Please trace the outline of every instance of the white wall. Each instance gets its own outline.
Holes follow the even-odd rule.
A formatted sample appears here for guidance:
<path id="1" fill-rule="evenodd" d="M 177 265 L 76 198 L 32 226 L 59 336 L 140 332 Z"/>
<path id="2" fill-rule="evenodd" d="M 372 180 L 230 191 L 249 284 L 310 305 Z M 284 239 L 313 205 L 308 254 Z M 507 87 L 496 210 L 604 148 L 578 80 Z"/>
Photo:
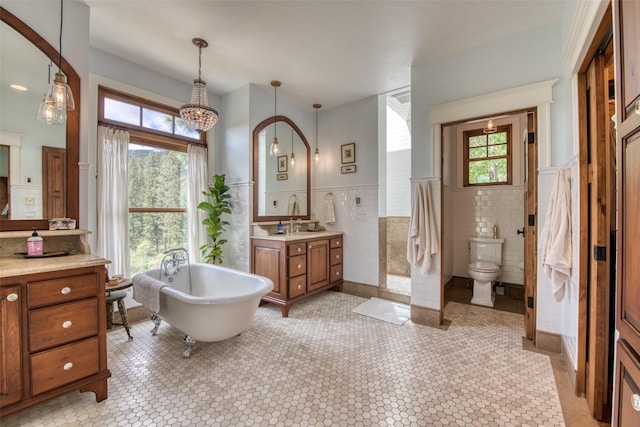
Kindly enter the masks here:
<path id="1" fill-rule="evenodd" d="M 360 101 L 320 112 L 318 137 L 321 159 L 318 164 L 312 163 L 312 218 L 318 219 L 325 226 L 323 209 L 325 195 L 330 192 L 334 195 L 336 215 L 336 224 L 327 225 L 327 229 L 344 231 L 345 258 L 344 273 L 344 280 L 371 285 L 378 286 L 378 267 L 379 263 L 378 246 L 378 119 L 378 97 L 370 97 Z M 341 174 L 341 144 L 356 142 L 356 157 L 357 173 Z M 361 205 L 356 205 L 356 197 L 360 197 Z"/>

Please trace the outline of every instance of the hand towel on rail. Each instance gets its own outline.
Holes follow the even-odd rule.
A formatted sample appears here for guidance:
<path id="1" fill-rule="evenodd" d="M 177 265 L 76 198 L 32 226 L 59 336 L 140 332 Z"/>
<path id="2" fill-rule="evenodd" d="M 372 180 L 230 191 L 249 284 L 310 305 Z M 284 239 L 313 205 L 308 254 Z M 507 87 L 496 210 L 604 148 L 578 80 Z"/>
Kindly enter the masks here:
<path id="1" fill-rule="evenodd" d="M 572 258 L 571 202 L 570 169 L 560 169 L 556 174 L 549 201 L 540 240 L 540 249 L 543 261 L 543 269 L 545 273 L 551 280 L 551 284 L 554 297 L 559 302 L 565 295 L 565 283 L 571 278 Z"/>
<path id="2" fill-rule="evenodd" d="M 433 257 L 439 250 L 439 240 L 429 182 L 418 182 L 416 185 L 415 198 L 413 202 L 411 218 L 410 218 L 408 238 L 407 243 L 407 260 L 413 266 L 419 268 L 422 275 L 425 276 L 430 270 L 432 266 Z"/>
<path id="3" fill-rule="evenodd" d="M 144 274 L 137 274 L 132 278 L 133 290 L 133 298 L 146 307 L 154 313 L 158 313 L 160 308 L 160 301 L 159 299 L 160 289 L 168 285 L 161 281 L 152 278 Z"/>
<path id="4" fill-rule="evenodd" d="M 335 216 L 335 212 L 333 195 L 329 193 L 324 196 L 324 215 L 326 224 L 334 224 L 336 220 Z"/>
<path id="5" fill-rule="evenodd" d="M 288 203 L 287 215 L 294 215 L 296 216 L 299 215 L 299 207 L 297 201 L 297 196 L 293 193 L 289 198 Z"/>

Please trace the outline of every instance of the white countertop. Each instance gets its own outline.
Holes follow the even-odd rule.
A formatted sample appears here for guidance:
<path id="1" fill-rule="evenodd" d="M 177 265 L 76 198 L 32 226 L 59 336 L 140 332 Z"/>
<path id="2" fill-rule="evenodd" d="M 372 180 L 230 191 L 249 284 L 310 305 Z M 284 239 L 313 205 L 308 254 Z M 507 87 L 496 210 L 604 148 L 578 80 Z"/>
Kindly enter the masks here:
<path id="1" fill-rule="evenodd" d="M 290 234 L 289 235 L 283 234 L 274 234 L 266 236 L 251 236 L 252 239 L 274 240 L 279 241 L 292 241 L 334 237 L 343 236 L 343 232 L 339 231 L 319 231 L 317 232 L 302 232 Z"/>
<path id="2" fill-rule="evenodd" d="M 112 263 L 108 260 L 93 254 L 79 254 L 54 257 L 38 258 L 25 258 L 19 255 L 7 257 L 0 257 L 0 278 L 17 276 L 78 268 L 109 264 Z"/>

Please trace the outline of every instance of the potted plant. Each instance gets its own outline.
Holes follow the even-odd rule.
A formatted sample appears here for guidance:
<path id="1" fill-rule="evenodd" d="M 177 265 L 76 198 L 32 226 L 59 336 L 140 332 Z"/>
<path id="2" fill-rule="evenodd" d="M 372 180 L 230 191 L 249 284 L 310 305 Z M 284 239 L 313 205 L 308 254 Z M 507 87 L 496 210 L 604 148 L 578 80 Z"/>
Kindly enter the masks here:
<path id="1" fill-rule="evenodd" d="M 207 191 L 203 191 L 203 195 L 207 197 L 208 201 L 201 202 L 197 207 L 207 212 L 208 216 L 201 222 L 205 225 L 210 242 L 200 247 L 203 262 L 217 264 L 222 264 L 222 245 L 228 241 L 219 237 L 225 231 L 224 227 L 230 223 L 220 218 L 224 214 L 231 214 L 231 206 L 229 200 L 232 196 L 228 194 L 229 188 L 225 183 L 225 174 L 212 176 L 212 182 L 209 186 Z"/>

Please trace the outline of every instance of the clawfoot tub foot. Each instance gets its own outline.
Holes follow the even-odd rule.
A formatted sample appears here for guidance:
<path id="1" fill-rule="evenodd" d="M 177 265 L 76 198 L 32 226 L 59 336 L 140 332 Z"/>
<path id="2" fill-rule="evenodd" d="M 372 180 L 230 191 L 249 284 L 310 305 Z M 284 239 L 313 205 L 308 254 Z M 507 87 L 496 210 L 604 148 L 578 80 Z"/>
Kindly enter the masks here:
<path id="1" fill-rule="evenodd" d="M 154 337 L 156 334 L 161 322 L 161 318 L 154 314 L 151 315 L 151 320 L 152 320 L 155 326 L 154 327 L 151 331 L 151 333 Z"/>
<path id="2" fill-rule="evenodd" d="M 196 341 L 194 339 L 187 335 L 185 335 L 183 339 L 183 341 L 185 344 L 187 348 L 183 353 L 183 357 L 184 359 L 188 359 L 189 358 L 194 345 L 195 345 Z"/>

